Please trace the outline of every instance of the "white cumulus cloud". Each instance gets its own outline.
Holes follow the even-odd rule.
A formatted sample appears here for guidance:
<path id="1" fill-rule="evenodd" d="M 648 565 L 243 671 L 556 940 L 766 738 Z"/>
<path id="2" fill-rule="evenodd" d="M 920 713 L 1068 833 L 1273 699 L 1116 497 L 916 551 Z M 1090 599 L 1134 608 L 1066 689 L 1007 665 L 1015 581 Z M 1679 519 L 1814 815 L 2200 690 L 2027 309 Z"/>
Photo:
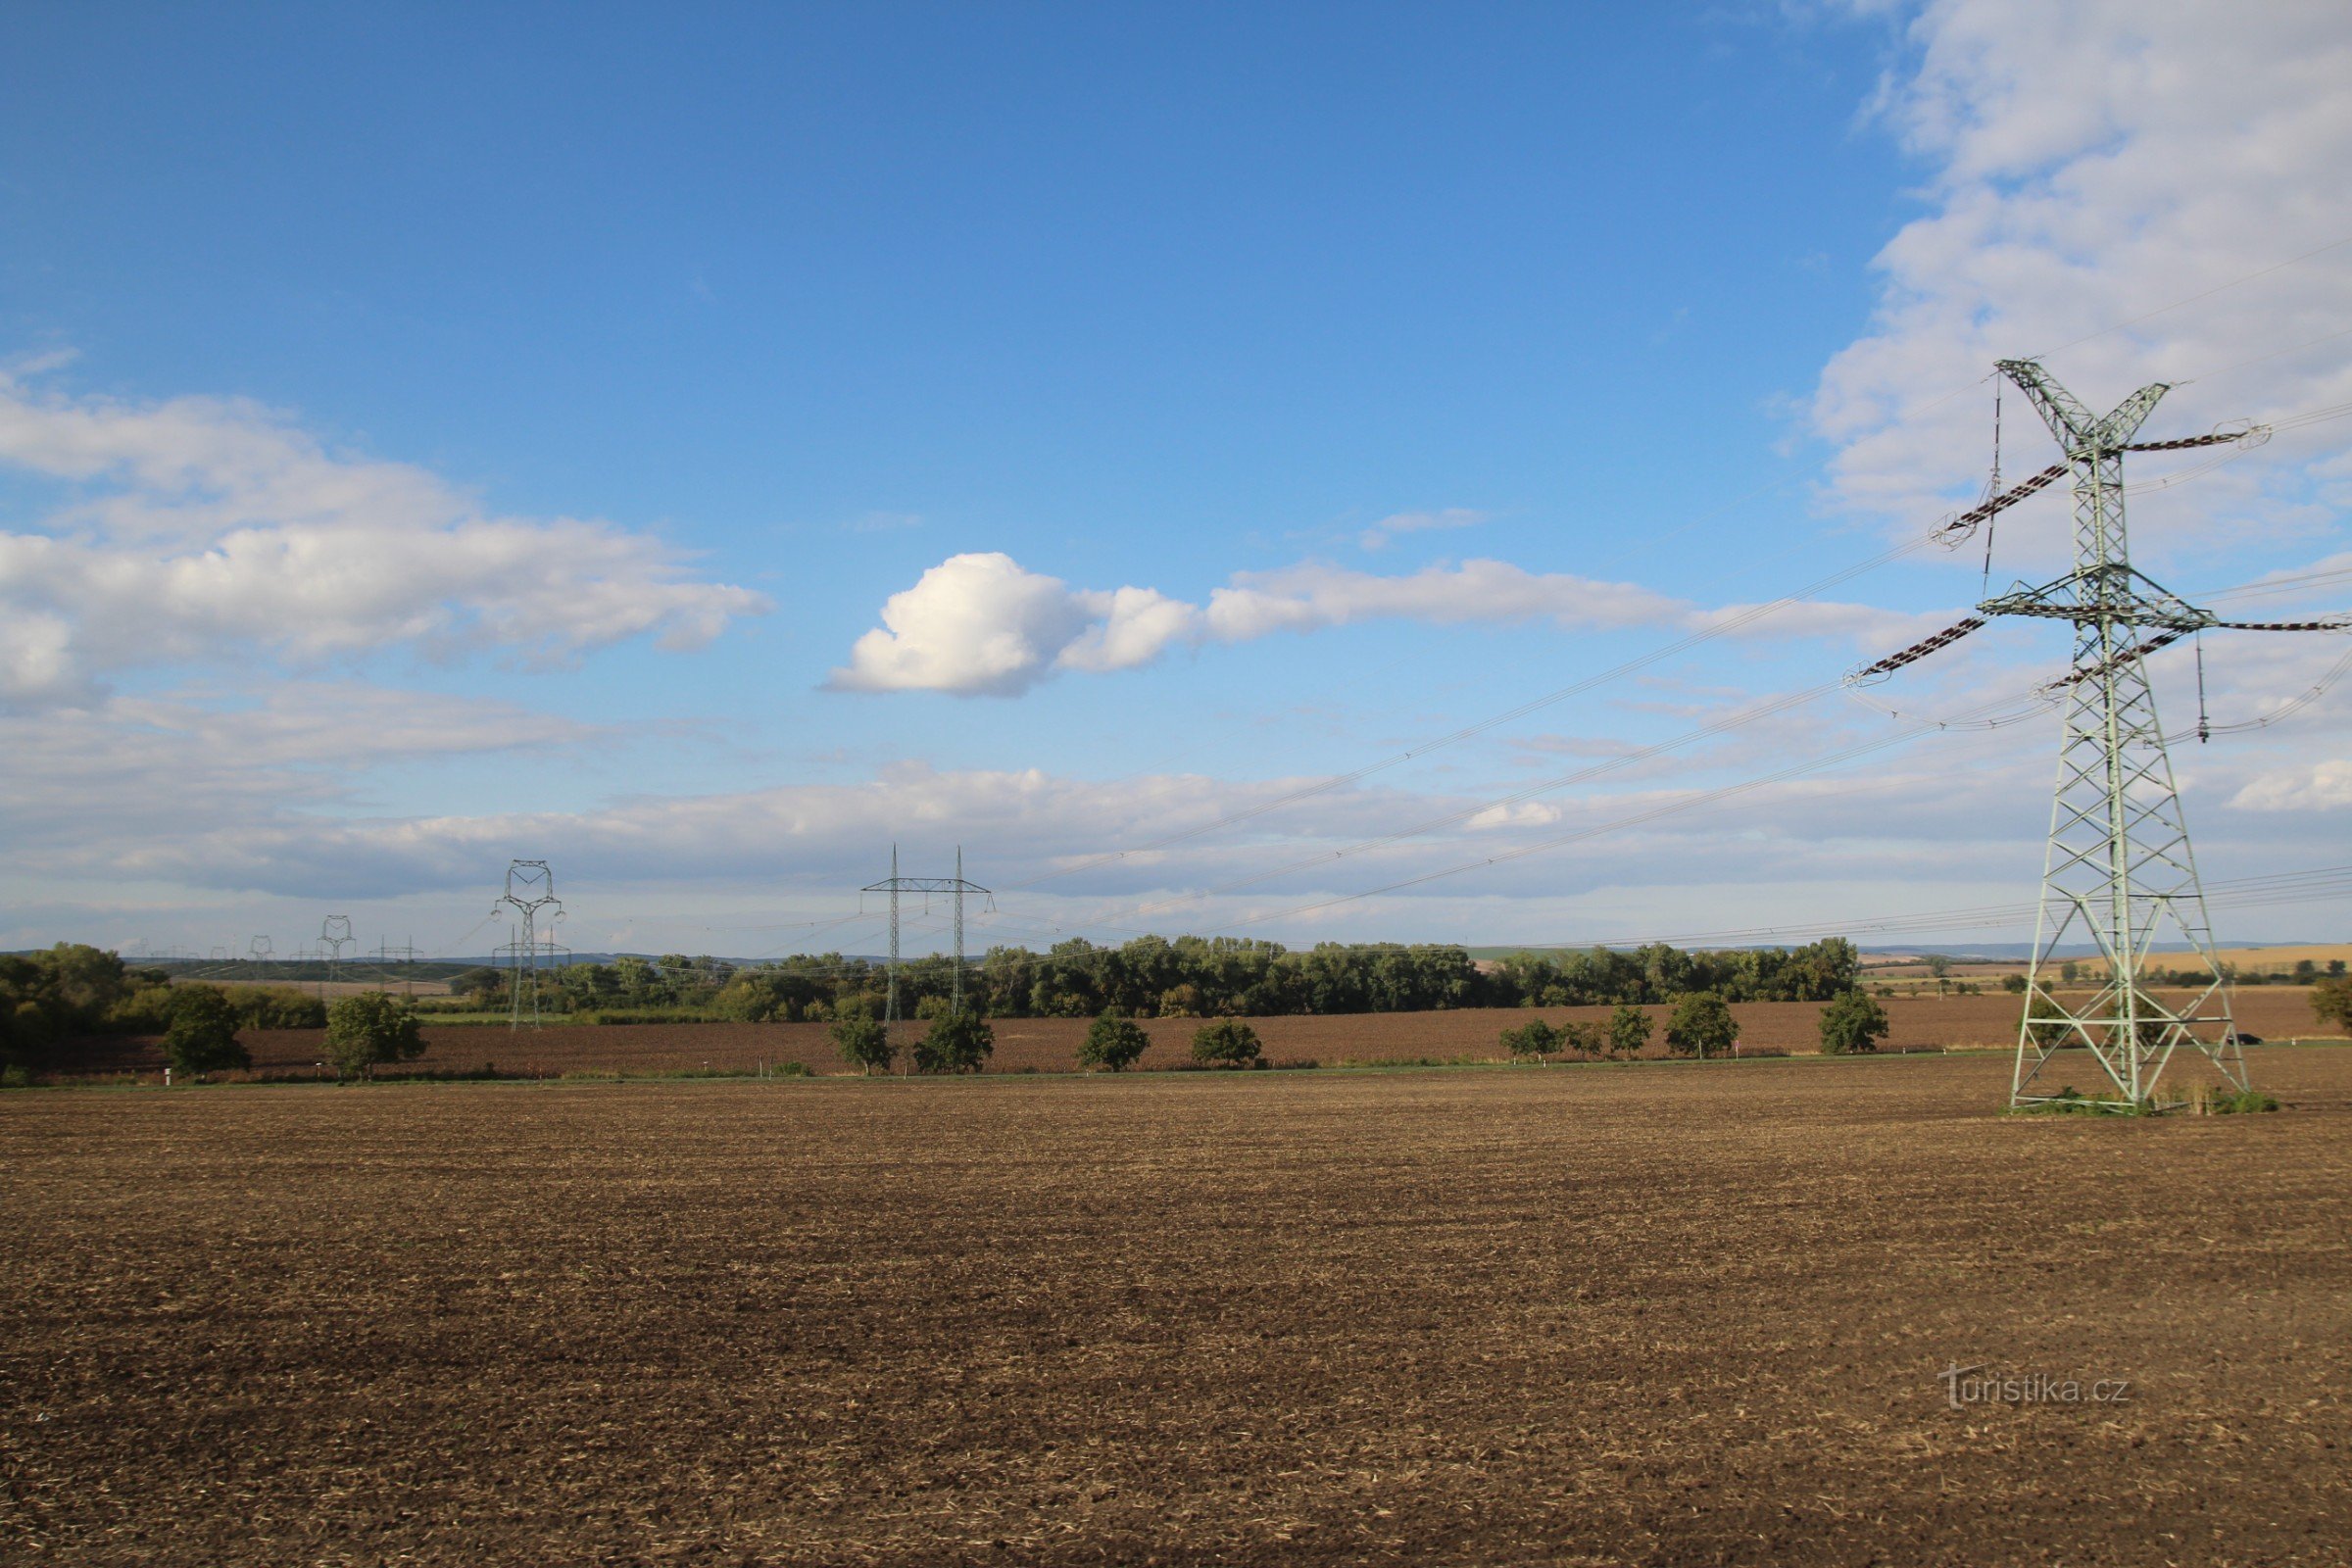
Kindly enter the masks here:
<path id="1" fill-rule="evenodd" d="M 1687 631 L 1711 631 L 1753 607 L 1702 608 L 1639 586 L 1560 573 L 1536 573 L 1502 561 L 1475 560 L 1388 576 L 1312 562 L 1271 571 L 1237 573 L 1199 606 L 1144 586 L 1090 591 L 1027 569 L 1002 552 L 954 556 L 885 602 L 879 626 L 861 635 L 828 683 L 835 690 L 869 692 L 923 690 L 966 696 L 1013 696 L 1059 670 L 1107 671 L 1139 667 L 1183 645 L 1246 643 L 1283 632 L 1309 632 L 1382 619 L 1444 625 L 1547 622 L 1571 631 L 1652 625 Z M 1852 637 L 1867 643 L 1919 634 L 1921 618 L 1850 605 L 1808 603 L 1778 608 L 1771 616 L 1739 627 L 1741 635 Z"/>
<path id="2" fill-rule="evenodd" d="M 2352 807 L 2352 760 L 2328 760 L 2263 774 L 2248 782 L 2229 802 L 2236 808 L 2262 812 L 2305 811 Z"/>
<path id="3" fill-rule="evenodd" d="M 1141 586 L 1090 591 L 1025 568 L 1002 552 L 954 556 L 885 602 L 880 626 L 860 636 L 830 683 L 835 689 L 858 691 L 927 690 L 962 695 L 1015 695 L 1058 669 L 1104 671 L 1143 666 L 1176 646 L 1204 641 L 1245 642 L 1282 631 L 1305 631 L 1377 618 L 1403 618 L 1437 623 L 1498 622 L 1549 617 L 1565 625 L 1628 624 L 1677 615 L 1677 602 L 1642 589 L 1560 574 L 1535 575 L 1501 562 L 1478 561 L 1388 577 L 1312 563 L 1273 572 L 1238 574 L 1202 607 Z"/>
<path id="4" fill-rule="evenodd" d="M 1884 279 L 1874 329 L 1828 363 L 1810 407 L 1813 429 L 1837 446 L 1830 486 L 1839 503 L 1913 525 L 1972 494 L 1984 477 L 1992 387 L 1979 385 L 1996 359 L 2044 355 L 2052 372 L 2100 412 L 2150 381 L 2180 382 L 2145 428 L 2151 437 L 2198 432 L 2236 416 L 2270 417 L 2352 401 L 2345 306 L 2352 287 L 2351 215 L 2338 195 L 2352 155 L 2352 29 L 2340 5 L 2224 6 L 2117 0 L 1933 0 L 1909 18 L 1904 63 L 1884 84 L 1876 112 L 1930 168 L 1928 214 L 1902 228 L 1876 259 Z M 2190 489 L 2134 506 L 2134 531 L 2153 547 L 2215 537 L 2217 527 L 2309 534 L 2317 465 L 2344 449 L 2341 423 L 2285 433 L 2270 448 Z M 2021 399 L 2008 400 L 2008 466 L 2015 477 L 2055 459 L 2055 450 Z M 2050 553 L 2063 548 L 2063 527 L 2026 520 L 2003 536 Z M 2152 477 L 2180 461 L 2148 459 L 2138 468 Z"/>
<path id="5" fill-rule="evenodd" d="M 763 612 L 767 601 L 749 590 L 705 580 L 665 542 L 599 520 L 488 515 L 471 497 L 421 467 L 333 452 L 280 415 L 245 400 L 194 397 L 141 404 L 43 390 L 24 368 L 0 371 L 0 466 L 66 492 L 47 514 L 0 531 L 0 702 L 89 702 L 110 671 L 224 659 L 255 650 L 305 664 L 405 644 L 439 650 L 488 645 L 535 659 L 558 659 L 645 634 L 677 648 L 708 642 L 735 617 Z"/>

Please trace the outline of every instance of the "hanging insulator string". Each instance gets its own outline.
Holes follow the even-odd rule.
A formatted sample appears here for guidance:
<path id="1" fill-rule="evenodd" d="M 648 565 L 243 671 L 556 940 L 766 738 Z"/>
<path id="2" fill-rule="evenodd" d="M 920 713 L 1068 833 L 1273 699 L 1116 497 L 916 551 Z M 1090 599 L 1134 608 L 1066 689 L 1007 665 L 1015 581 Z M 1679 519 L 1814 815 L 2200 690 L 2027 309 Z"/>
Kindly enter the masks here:
<path id="1" fill-rule="evenodd" d="M 2211 731 L 2207 710 L 2205 677 L 2202 654 L 2202 636 L 2200 631 L 2195 638 L 2195 655 L 2198 708 L 2197 737 L 2201 745 L 2209 741 Z"/>
<path id="2" fill-rule="evenodd" d="M 1992 466 L 1987 497 L 1997 497 L 2001 490 L 2001 378 L 1995 377 L 1995 404 L 1993 428 Z M 1989 576 L 1995 522 L 1992 514 L 1986 516 L 1985 546 L 1981 596 L 1989 596 Z"/>

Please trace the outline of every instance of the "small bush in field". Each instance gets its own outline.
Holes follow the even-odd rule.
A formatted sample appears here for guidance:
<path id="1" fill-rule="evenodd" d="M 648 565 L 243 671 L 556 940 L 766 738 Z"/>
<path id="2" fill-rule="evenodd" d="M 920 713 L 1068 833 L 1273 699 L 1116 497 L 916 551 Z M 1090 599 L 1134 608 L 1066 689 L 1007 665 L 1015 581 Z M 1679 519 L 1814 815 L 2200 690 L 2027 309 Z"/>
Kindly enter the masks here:
<path id="1" fill-rule="evenodd" d="M 1123 1071 L 1139 1058 L 1150 1046 L 1149 1034 L 1119 1009 L 1112 1006 L 1094 1019 L 1077 1054 L 1078 1065 L 1085 1068 L 1099 1068 L 1112 1072 Z"/>
<path id="2" fill-rule="evenodd" d="M 1694 992 L 1678 997 L 1665 1036 L 1669 1050 L 1678 1055 L 1695 1055 L 1699 1057 L 1730 1053 L 1738 1038 L 1738 1026 L 1723 997 L 1713 992 Z"/>
<path id="3" fill-rule="evenodd" d="M 1614 1056 L 1634 1057 L 1646 1048 L 1653 1030 L 1653 1020 L 1638 1007 L 1622 1004 L 1614 1009 L 1607 1026 L 1607 1039 L 1609 1054 Z"/>
<path id="4" fill-rule="evenodd" d="M 887 1073 L 895 1059 L 895 1053 L 883 1024 L 869 1016 L 853 1015 L 839 1020 L 831 1025 L 830 1033 L 842 1059 L 868 1075 L 878 1067 Z"/>
<path id="5" fill-rule="evenodd" d="M 1248 1067 L 1259 1059 L 1262 1048 L 1258 1036 L 1249 1024 L 1239 1019 L 1227 1018 L 1211 1022 L 1195 1033 L 1192 1044 L 1192 1055 L 1195 1060 L 1210 1066 Z"/>
<path id="6" fill-rule="evenodd" d="M 1879 1004 L 1857 989 L 1841 993 L 1825 1006 L 1820 1023 L 1821 1052 L 1825 1054 L 1874 1054 L 1890 1029 L 1886 1013 Z"/>
<path id="7" fill-rule="evenodd" d="M 343 1079 L 371 1074 L 376 1065 L 413 1059 L 425 1050 L 416 1012 L 380 990 L 342 998 L 327 1008 L 325 1047 L 326 1056 Z"/>
<path id="8" fill-rule="evenodd" d="M 1507 1028 L 1501 1031 L 1500 1043 L 1513 1057 L 1540 1059 L 1559 1048 L 1560 1033 L 1540 1017 L 1518 1028 Z"/>
<path id="9" fill-rule="evenodd" d="M 917 1069 L 925 1073 L 977 1072 L 993 1053 L 993 1029 L 979 1013 L 968 1009 L 949 1012 L 938 1018 L 915 1048 L 914 1058 Z"/>
<path id="10" fill-rule="evenodd" d="M 178 987 L 164 1043 L 166 1057 L 175 1071 L 191 1075 L 251 1065 L 250 1055 L 237 1039 L 239 1019 L 227 997 L 217 988 L 206 986 Z"/>

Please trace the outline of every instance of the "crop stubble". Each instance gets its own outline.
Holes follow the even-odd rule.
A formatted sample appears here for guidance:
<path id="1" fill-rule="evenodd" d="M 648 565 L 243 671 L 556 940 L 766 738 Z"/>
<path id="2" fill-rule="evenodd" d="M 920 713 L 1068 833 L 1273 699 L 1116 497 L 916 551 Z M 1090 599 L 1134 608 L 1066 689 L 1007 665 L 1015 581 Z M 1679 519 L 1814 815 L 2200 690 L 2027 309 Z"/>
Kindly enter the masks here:
<path id="1" fill-rule="evenodd" d="M 107 1563 L 1770 1562 L 2341 1563 L 2352 1311 L 2352 1051 L 2260 1050 L 2256 1070 L 2294 1106 L 2278 1116 L 2134 1124 L 1993 1118 L 2006 1064 L 1983 1057 L 1394 1074 L 40 1093 L 0 1101 L 15 1245 L 0 1302 L 0 1557 Z M 1976 1361 L 1999 1372 L 2132 1379 L 2129 1404 L 1947 1409 L 1937 1371 Z"/>

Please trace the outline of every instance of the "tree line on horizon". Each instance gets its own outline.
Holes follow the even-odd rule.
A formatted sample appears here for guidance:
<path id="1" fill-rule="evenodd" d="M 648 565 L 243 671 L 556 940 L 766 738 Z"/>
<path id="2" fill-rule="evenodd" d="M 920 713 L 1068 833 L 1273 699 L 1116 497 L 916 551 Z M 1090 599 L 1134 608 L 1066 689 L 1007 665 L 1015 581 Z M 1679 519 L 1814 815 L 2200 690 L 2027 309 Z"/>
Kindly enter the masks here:
<path id="1" fill-rule="evenodd" d="M 1861 957 L 1851 942 L 1834 937 L 1793 949 L 1688 951 L 1660 943 L 1636 949 L 1516 954 L 1481 964 L 1461 945 L 1324 944 L 1301 951 L 1255 939 L 1144 936 L 1113 947 L 1074 938 L 1043 951 L 998 946 L 963 970 L 965 1006 L 982 1016 L 1082 1018 L 1115 1010 L 1127 1017 L 1240 1017 L 1420 1011 L 1466 1007 L 1657 1004 L 1698 991 L 1729 1001 L 1827 1002 L 1857 984 Z M 744 966 L 707 957 L 623 958 L 538 971 L 539 1005 L 559 1011 L 622 1015 L 679 1010 L 745 1021 L 806 1022 L 883 1014 L 888 989 L 887 965 L 875 959 L 824 953 Z M 929 1019 L 950 1011 L 957 983 L 952 957 L 928 956 L 901 962 L 898 981 L 902 1015 Z M 484 965 L 457 975 L 451 989 L 480 1007 L 507 1001 L 511 971 Z"/>

